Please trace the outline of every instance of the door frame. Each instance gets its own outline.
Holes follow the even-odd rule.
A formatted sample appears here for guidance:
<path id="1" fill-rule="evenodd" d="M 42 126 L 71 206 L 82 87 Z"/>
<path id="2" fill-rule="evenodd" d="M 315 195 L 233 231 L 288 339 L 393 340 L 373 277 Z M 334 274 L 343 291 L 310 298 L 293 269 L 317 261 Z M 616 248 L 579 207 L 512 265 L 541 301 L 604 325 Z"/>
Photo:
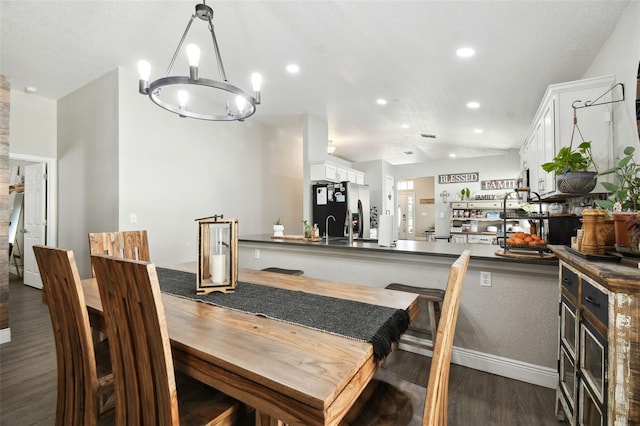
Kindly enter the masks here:
<path id="1" fill-rule="evenodd" d="M 46 242 L 47 246 L 57 247 L 57 233 L 58 229 L 57 208 L 58 201 L 57 186 L 57 159 L 49 157 L 36 156 L 23 154 L 13 153 L 9 152 L 9 160 L 29 161 L 35 163 L 47 163 L 47 182 L 46 186 L 47 190 L 47 219 Z"/>

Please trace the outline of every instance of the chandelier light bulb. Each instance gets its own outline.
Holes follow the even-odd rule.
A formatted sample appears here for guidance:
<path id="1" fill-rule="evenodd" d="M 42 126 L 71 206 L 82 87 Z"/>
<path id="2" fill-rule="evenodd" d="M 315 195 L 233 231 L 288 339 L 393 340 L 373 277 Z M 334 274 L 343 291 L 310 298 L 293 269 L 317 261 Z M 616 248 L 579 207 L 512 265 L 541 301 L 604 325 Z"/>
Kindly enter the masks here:
<path id="1" fill-rule="evenodd" d="M 190 66 L 195 66 L 195 67 L 199 66 L 200 54 L 200 50 L 198 46 L 194 44 L 187 44 L 186 49 L 188 60 Z"/>
<path id="2" fill-rule="evenodd" d="M 261 74 L 257 73 L 253 73 L 251 77 L 252 84 L 254 92 L 260 92 L 262 83 L 262 78 Z"/>
<path id="3" fill-rule="evenodd" d="M 144 60 L 139 60 L 137 66 L 138 64 L 138 68 L 139 76 L 140 80 L 149 81 L 151 69 L 150 63 Z"/>
<path id="4" fill-rule="evenodd" d="M 138 64 L 139 80 L 139 94 L 147 94 L 149 91 L 149 81 L 151 68 L 150 63 L 144 60 L 139 60 L 137 66 Z"/>
<path id="5" fill-rule="evenodd" d="M 182 109 L 186 109 L 186 107 L 188 100 L 189 96 L 186 90 L 179 90 L 177 93 L 179 107 Z"/>
<path id="6" fill-rule="evenodd" d="M 189 64 L 190 76 L 190 80 L 199 80 L 199 73 L 198 69 L 200 57 L 200 50 L 197 45 L 193 44 L 187 44 L 186 49 Z"/>
<path id="7" fill-rule="evenodd" d="M 236 105 L 238 112 L 243 113 L 247 105 L 247 101 L 241 96 L 236 96 L 236 100 L 235 98 Z"/>

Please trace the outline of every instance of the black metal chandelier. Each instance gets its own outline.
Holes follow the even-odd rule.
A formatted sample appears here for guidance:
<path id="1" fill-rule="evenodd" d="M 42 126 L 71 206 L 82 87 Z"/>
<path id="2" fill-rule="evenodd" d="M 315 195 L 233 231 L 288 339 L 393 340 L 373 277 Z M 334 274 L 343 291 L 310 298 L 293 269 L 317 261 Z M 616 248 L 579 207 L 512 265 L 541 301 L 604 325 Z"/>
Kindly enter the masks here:
<path id="1" fill-rule="evenodd" d="M 195 12 L 190 19 L 164 76 L 153 81 L 149 81 L 151 68 L 148 62 L 142 60 L 138 62 L 139 79 L 139 93 L 148 96 L 157 105 L 180 116 L 213 121 L 242 121 L 256 112 L 256 105 L 260 104 L 260 88 L 262 81 L 261 75 L 257 73 L 252 74 L 253 96 L 228 82 L 214 30 L 212 8 L 206 5 L 204 2 L 195 6 Z M 208 29 L 211 34 L 214 52 L 220 76 L 221 81 L 204 78 L 200 78 L 199 71 L 200 49 L 194 44 L 187 44 L 186 51 L 189 63 L 189 76 L 171 76 L 170 73 L 190 29 L 191 25 L 196 17 L 208 23 Z M 223 106 L 218 107 L 224 111 L 210 112 L 211 104 L 202 110 L 195 110 L 190 103 L 190 92 L 203 92 L 199 89 L 215 89 L 221 91 L 224 97 Z M 235 96 L 234 102 L 229 102 L 228 95 Z"/>

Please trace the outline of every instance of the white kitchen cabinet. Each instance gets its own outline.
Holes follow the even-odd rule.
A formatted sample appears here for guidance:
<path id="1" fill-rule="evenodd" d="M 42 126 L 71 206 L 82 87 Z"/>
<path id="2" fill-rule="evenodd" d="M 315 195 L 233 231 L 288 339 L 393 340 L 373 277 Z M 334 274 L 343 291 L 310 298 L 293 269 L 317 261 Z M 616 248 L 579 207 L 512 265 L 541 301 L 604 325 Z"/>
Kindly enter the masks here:
<path id="1" fill-rule="evenodd" d="M 556 100 L 553 96 L 545 107 L 539 121 L 536 126 L 537 157 L 539 165 L 552 161 L 556 154 L 556 150 L 554 126 L 555 104 Z M 538 175 L 538 193 L 543 194 L 548 194 L 556 191 L 556 182 L 554 173 L 548 173 L 541 169 Z"/>
<path id="2" fill-rule="evenodd" d="M 467 242 L 467 235 L 453 234 L 451 236 L 451 242 L 459 244 L 466 244 Z"/>
<path id="3" fill-rule="evenodd" d="M 528 137 L 521 150 L 521 169 L 528 171 L 528 180 L 527 184 L 532 192 L 538 192 L 538 182 L 537 139 L 537 135 L 535 132 Z"/>
<path id="4" fill-rule="evenodd" d="M 339 182 L 346 181 L 348 180 L 348 173 L 346 169 L 341 168 L 337 168 L 337 178 Z"/>
<path id="5" fill-rule="evenodd" d="M 346 181 L 358 183 L 363 185 L 365 180 L 364 172 L 343 167 L 340 167 L 330 163 L 322 163 L 318 164 L 314 164 L 310 165 L 310 180 L 313 182 L 342 182 Z"/>
<path id="6" fill-rule="evenodd" d="M 529 170 L 529 186 L 532 191 L 539 193 L 541 197 L 546 198 L 558 195 L 554 175 L 543 170 L 541 165 L 552 160 L 560 148 L 569 146 L 574 125 L 572 104 L 576 101 L 576 106 L 583 106 L 585 102 L 595 100 L 612 87 L 615 79 L 612 75 L 557 84 L 550 85 L 545 93 L 520 151 L 522 168 Z M 599 171 L 604 171 L 612 166 L 613 150 L 612 111 L 610 104 L 576 109 L 577 122 L 580 132 L 575 129 L 572 146 L 574 150 L 582 141 L 581 133 L 585 140 L 591 142 L 594 159 Z M 608 94 L 597 102 L 605 102 L 611 100 L 611 94 Z M 593 192 L 604 192 L 602 185 L 597 185 Z M 599 182 L 604 179 L 599 177 Z"/>
<path id="7" fill-rule="evenodd" d="M 339 182 L 337 174 L 337 167 L 333 165 L 325 163 L 320 164 L 312 164 L 310 167 L 310 181 L 324 181 Z"/>

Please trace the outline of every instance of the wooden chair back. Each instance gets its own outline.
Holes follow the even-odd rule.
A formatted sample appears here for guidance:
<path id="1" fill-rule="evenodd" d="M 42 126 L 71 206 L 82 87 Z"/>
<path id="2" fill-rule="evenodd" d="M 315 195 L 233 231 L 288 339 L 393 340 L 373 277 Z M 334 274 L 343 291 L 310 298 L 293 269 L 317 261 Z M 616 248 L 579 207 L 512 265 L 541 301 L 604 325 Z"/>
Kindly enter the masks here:
<path id="1" fill-rule="evenodd" d="M 422 422 L 422 426 L 447 426 L 448 397 L 448 388 L 451 357 L 455 331 L 464 281 L 470 258 L 470 250 L 465 250 L 457 260 L 452 264 L 449 275 L 436 336 L 428 381 Z"/>
<path id="2" fill-rule="evenodd" d="M 116 424 L 129 425 L 179 425 L 179 418 L 176 385 L 170 344 L 159 284 L 154 265 L 146 262 L 122 259 L 101 255 L 92 255 L 91 259 L 103 306 L 107 332 L 110 344 L 113 367 L 115 390 Z"/>
<path id="3" fill-rule="evenodd" d="M 411 425 L 434 426 L 445 426 L 447 422 L 449 369 L 454 337 L 462 290 L 471 252 L 466 249 L 451 266 L 442 306 L 442 310 L 437 330 L 428 381 L 427 389 L 406 380 L 385 368 L 379 369 L 372 380 L 351 408 L 349 412 L 340 423 L 341 426 L 392 426 Z"/>
<path id="4" fill-rule="evenodd" d="M 43 284 L 43 297 L 49 308 L 53 328 L 56 350 L 58 377 L 58 392 L 56 412 L 56 426 L 94 425 L 97 423 L 98 399 L 98 388 L 95 356 L 88 315 L 81 282 L 74 256 L 72 251 L 37 245 L 33 247 Z"/>
<path id="5" fill-rule="evenodd" d="M 147 234 L 147 230 L 133 230 L 131 231 L 103 232 L 101 233 L 90 233 L 89 238 L 90 254 L 99 254 L 129 259 L 145 261 L 149 262 L 150 258 Z"/>

